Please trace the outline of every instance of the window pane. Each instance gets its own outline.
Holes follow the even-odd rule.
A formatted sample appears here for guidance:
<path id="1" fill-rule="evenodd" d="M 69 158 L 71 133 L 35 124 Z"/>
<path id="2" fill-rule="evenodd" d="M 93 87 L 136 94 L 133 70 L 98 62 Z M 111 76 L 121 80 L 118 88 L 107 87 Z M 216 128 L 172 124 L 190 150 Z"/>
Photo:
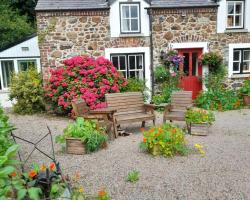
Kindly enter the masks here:
<path id="1" fill-rule="evenodd" d="M 138 6 L 131 6 L 131 17 L 133 18 L 138 17 Z"/>
<path id="2" fill-rule="evenodd" d="M 232 2 L 233 3 L 228 2 L 228 14 L 233 14 L 234 12 L 234 3 Z"/>
<path id="3" fill-rule="evenodd" d="M 135 78 L 135 71 L 130 71 L 129 74 L 130 79 L 131 78 Z"/>
<path id="4" fill-rule="evenodd" d="M 242 21 L 240 20 L 242 20 L 242 16 L 240 15 L 236 16 L 235 17 L 235 26 L 241 26 L 242 25 Z"/>
<path id="5" fill-rule="evenodd" d="M 233 61 L 234 60 L 235 61 L 239 61 L 240 59 L 240 51 L 234 51 Z"/>
<path id="6" fill-rule="evenodd" d="M 236 3 L 236 14 L 241 14 L 242 12 L 242 3 Z"/>
<path id="7" fill-rule="evenodd" d="M 21 60 L 23 61 L 18 61 L 18 65 L 19 71 L 25 71 L 31 68 L 36 68 L 36 61 L 34 60 Z"/>
<path id="8" fill-rule="evenodd" d="M 136 68 L 137 66 L 137 69 L 143 69 L 143 65 L 142 56 L 136 56 L 137 64 Z"/>
<path id="9" fill-rule="evenodd" d="M 192 76 L 196 76 L 197 74 L 198 60 L 198 54 L 197 53 L 193 53 L 192 56 Z"/>
<path id="10" fill-rule="evenodd" d="M 136 66 L 135 60 L 135 56 L 129 56 L 129 69 L 135 69 L 135 64 Z"/>
<path id="11" fill-rule="evenodd" d="M 244 61 L 250 61 L 250 50 L 246 51 L 244 51 L 243 54 L 244 56 L 243 57 Z"/>
<path id="12" fill-rule="evenodd" d="M 126 60 L 125 56 L 121 56 L 119 57 L 120 59 L 120 70 L 126 70 Z"/>
<path id="13" fill-rule="evenodd" d="M 244 62 L 243 65 L 243 72 L 248 72 L 250 68 L 250 62 Z"/>
<path id="14" fill-rule="evenodd" d="M 129 19 L 123 19 L 122 24 L 122 31 L 126 32 L 129 31 L 130 31 L 130 26 Z"/>
<path id="15" fill-rule="evenodd" d="M 123 4 L 122 9 L 122 18 L 129 18 L 129 6 L 124 6 Z"/>
<path id="16" fill-rule="evenodd" d="M 131 19 L 131 31 L 139 31 L 139 27 L 137 26 L 139 26 L 138 21 L 138 19 Z"/>
<path id="17" fill-rule="evenodd" d="M 118 57 L 116 56 L 111 58 L 112 60 L 113 65 L 119 70 L 118 59 Z"/>
<path id="18" fill-rule="evenodd" d="M 182 55 L 184 55 L 183 70 L 184 74 L 188 76 L 189 74 L 189 53 L 185 53 Z"/>
<path id="19" fill-rule="evenodd" d="M 3 83 L 3 87 L 6 88 L 9 86 L 11 78 L 11 75 L 14 71 L 14 62 L 12 61 L 3 61 L 1 62 L 2 68 Z"/>
<path id="20" fill-rule="evenodd" d="M 233 71 L 238 72 L 239 71 L 239 67 L 240 63 L 238 62 L 234 62 L 233 65 Z"/>
<path id="21" fill-rule="evenodd" d="M 227 21 L 228 28 L 229 27 L 233 27 L 234 25 L 234 21 L 233 23 L 234 17 L 232 16 L 228 16 Z"/>

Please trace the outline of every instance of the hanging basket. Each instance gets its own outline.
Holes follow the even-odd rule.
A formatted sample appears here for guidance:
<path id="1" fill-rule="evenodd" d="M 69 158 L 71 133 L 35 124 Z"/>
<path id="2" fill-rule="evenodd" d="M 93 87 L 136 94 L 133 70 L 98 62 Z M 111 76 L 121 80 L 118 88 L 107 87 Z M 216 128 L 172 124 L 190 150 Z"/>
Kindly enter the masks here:
<path id="1" fill-rule="evenodd" d="M 191 123 L 188 128 L 189 134 L 194 135 L 203 136 L 207 136 L 209 133 L 209 126 L 211 126 L 207 123 Z"/>
<path id="2" fill-rule="evenodd" d="M 66 151 L 68 154 L 72 154 L 81 155 L 86 154 L 85 145 L 80 139 L 74 138 L 67 138 L 66 141 Z"/>

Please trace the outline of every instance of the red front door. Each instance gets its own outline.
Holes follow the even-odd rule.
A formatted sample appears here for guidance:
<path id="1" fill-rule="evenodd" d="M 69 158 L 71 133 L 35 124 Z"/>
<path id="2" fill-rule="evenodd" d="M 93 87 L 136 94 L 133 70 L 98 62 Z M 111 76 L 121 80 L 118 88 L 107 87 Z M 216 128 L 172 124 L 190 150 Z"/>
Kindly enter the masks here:
<path id="1" fill-rule="evenodd" d="M 200 61 L 199 63 L 199 58 L 201 57 L 202 53 L 202 49 L 181 49 L 179 50 L 178 51 L 179 55 L 184 57 L 184 61 L 183 62 L 180 66 L 180 70 L 183 74 L 181 78 L 180 85 L 181 88 L 185 91 L 191 91 L 194 93 L 193 94 L 192 98 L 195 99 L 198 94 L 202 89 L 202 83 L 200 79 L 200 78 L 202 75 L 202 65 Z"/>

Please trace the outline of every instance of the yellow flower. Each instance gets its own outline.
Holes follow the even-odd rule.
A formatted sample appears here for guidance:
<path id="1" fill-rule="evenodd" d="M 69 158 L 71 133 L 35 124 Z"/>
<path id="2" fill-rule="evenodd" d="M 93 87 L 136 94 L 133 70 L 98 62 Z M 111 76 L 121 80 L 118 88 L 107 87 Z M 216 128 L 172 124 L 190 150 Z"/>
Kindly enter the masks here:
<path id="1" fill-rule="evenodd" d="M 46 170 L 46 166 L 44 164 L 40 166 L 40 171 L 45 172 Z"/>
<path id="2" fill-rule="evenodd" d="M 84 191 L 84 189 L 81 185 L 78 190 L 79 193 L 83 193 Z"/>
<path id="3" fill-rule="evenodd" d="M 204 148 L 203 147 L 203 146 L 199 144 L 195 144 L 194 147 L 198 149 Z"/>

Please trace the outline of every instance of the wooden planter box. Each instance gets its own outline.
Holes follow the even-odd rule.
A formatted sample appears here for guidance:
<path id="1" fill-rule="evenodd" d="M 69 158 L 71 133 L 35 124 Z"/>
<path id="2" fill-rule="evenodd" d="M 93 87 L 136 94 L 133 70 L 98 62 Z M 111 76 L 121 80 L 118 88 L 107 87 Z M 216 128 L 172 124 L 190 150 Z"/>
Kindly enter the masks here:
<path id="1" fill-rule="evenodd" d="M 243 95 L 243 99 L 244 103 L 246 106 L 250 106 L 250 96 L 246 95 Z"/>
<path id="2" fill-rule="evenodd" d="M 85 146 L 80 139 L 74 138 L 67 138 L 66 141 L 66 151 L 68 154 L 72 154 L 81 155 L 86 154 Z"/>
<path id="3" fill-rule="evenodd" d="M 209 132 L 209 124 L 207 123 L 200 123 L 198 124 L 194 123 L 190 123 L 192 124 L 188 125 L 188 128 L 189 134 L 194 135 L 203 136 L 207 136 Z"/>

